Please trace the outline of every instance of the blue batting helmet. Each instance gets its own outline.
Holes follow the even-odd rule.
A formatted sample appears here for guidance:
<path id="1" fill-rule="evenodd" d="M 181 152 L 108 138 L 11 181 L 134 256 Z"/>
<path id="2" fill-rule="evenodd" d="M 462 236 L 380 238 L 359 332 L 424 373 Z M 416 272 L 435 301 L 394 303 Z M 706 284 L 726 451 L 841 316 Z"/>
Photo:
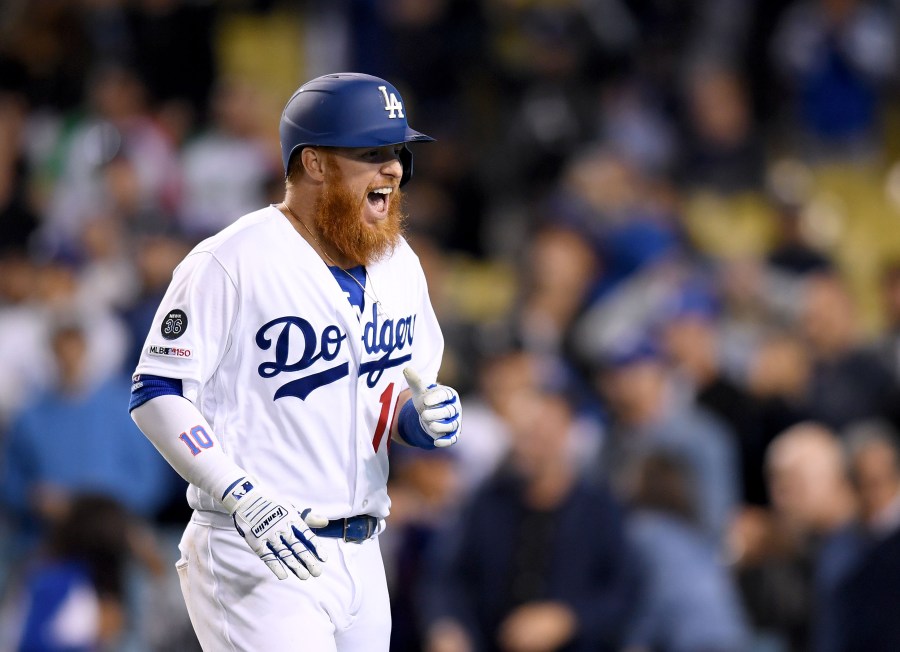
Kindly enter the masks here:
<path id="1" fill-rule="evenodd" d="M 393 85 L 379 77 L 358 73 L 336 73 L 318 77 L 302 85 L 287 102 L 280 121 L 280 138 L 285 175 L 287 175 L 291 156 L 305 146 L 355 147 L 378 147 L 418 141 L 433 141 L 433 138 L 412 129 L 408 126 L 405 109 L 399 93 Z M 403 171 L 400 186 L 404 185 L 413 174 L 413 156 L 405 146 L 400 155 Z"/>

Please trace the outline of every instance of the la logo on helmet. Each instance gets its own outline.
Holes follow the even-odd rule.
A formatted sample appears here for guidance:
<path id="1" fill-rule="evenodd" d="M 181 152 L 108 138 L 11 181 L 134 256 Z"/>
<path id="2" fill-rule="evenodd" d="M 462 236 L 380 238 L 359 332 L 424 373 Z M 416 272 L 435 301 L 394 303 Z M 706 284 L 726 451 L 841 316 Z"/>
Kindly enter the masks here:
<path id="1" fill-rule="evenodd" d="M 394 92 L 388 94 L 386 86 L 382 85 L 377 88 L 383 93 L 385 104 L 385 110 L 388 111 L 388 118 L 404 118 L 402 103 L 398 99 Z"/>

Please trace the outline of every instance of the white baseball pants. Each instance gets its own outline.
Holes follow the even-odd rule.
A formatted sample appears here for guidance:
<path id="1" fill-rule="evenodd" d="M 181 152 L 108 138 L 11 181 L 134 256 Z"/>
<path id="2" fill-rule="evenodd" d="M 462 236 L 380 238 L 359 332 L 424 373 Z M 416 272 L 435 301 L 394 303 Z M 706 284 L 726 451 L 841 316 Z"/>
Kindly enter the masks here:
<path id="1" fill-rule="evenodd" d="M 347 543 L 340 539 L 317 537 L 328 556 L 321 576 L 302 581 L 292 575 L 280 582 L 231 526 L 194 516 L 185 531 L 179 546 L 181 557 L 176 566 L 191 622 L 204 650 L 210 652 L 258 652 L 262 650 L 325 652 L 387 652 L 389 647 L 391 616 L 385 573 L 377 536 L 362 543 Z"/>

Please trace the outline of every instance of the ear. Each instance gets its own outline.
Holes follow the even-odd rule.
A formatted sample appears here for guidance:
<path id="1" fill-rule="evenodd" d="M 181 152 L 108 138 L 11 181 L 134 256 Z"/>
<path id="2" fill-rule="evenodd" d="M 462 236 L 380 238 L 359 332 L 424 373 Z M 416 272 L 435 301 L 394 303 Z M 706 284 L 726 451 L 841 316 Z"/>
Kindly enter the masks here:
<path id="1" fill-rule="evenodd" d="M 325 152 L 317 148 L 311 147 L 305 147 L 300 153 L 302 167 L 304 171 L 313 181 L 320 182 L 324 181 L 325 177 L 326 158 Z"/>

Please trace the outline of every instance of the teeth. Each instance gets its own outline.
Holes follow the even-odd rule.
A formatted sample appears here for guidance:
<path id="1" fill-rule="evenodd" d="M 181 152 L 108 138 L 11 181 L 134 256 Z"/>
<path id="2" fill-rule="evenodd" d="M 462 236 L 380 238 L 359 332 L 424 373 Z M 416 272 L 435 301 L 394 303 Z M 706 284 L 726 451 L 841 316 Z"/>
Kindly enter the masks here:
<path id="1" fill-rule="evenodd" d="M 382 194 L 386 195 L 391 193 L 393 188 L 389 187 L 385 187 L 383 188 L 378 188 L 373 190 L 372 192 L 378 194 Z"/>

